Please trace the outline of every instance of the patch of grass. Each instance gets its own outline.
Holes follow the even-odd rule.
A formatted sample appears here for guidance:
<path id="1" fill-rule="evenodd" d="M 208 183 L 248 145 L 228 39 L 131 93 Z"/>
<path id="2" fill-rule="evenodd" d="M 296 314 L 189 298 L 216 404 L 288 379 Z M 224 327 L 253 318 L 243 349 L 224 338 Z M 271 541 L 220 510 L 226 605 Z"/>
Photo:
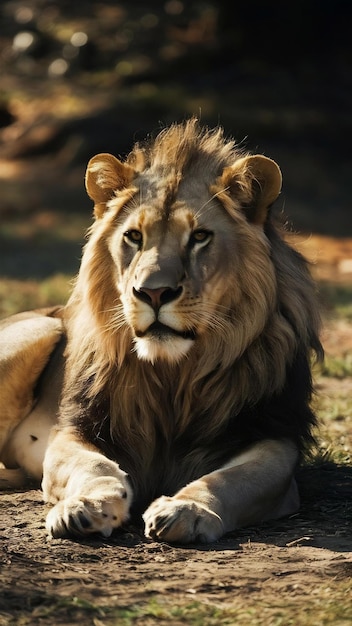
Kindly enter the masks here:
<path id="1" fill-rule="evenodd" d="M 314 409 L 319 419 L 318 443 L 321 455 L 337 465 L 351 463 L 352 446 L 352 396 L 345 388 L 342 380 L 336 391 L 325 387 L 322 378 L 322 388 L 318 393 L 314 402 Z"/>
<path id="2" fill-rule="evenodd" d="M 332 377 L 342 379 L 348 376 L 352 376 L 352 353 L 348 353 L 338 357 L 326 355 L 323 363 L 321 367 L 321 376 Z"/>
<path id="3" fill-rule="evenodd" d="M 345 388 L 345 387 L 342 381 L 341 385 L 335 390 L 323 387 L 318 392 L 314 400 L 314 408 L 321 418 L 325 420 L 342 422 L 345 419 L 352 419 L 352 396 Z"/>
<path id="4" fill-rule="evenodd" d="M 21 245 L 28 241 L 34 240 L 38 243 L 43 242 L 48 238 L 83 244 L 86 231 L 92 220 L 91 214 L 69 213 L 60 213 L 54 210 L 48 211 L 43 211 L 30 215 L 14 215 L 11 220 L 5 220 L 1 227 L 0 233 L 4 243 L 16 241 Z M 40 248 L 36 251 L 40 254 Z"/>
<path id="5" fill-rule="evenodd" d="M 145 603 L 122 607 L 96 605 L 77 597 L 69 598 L 47 597 L 44 604 L 36 606 L 32 611 L 4 615 L 4 622 L 0 613 L 0 625 L 15 626 L 23 626 L 34 623 L 47 624 L 54 620 L 56 624 L 85 624 L 95 626 L 131 626 L 135 625 L 152 626 L 157 624 L 163 626 L 186 624 L 190 626 L 232 626 L 237 623 L 243 626 L 288 626 L 292 625 L 309 626 L 322 625 L 347 626 L 352 618 L 352 607 L 350 601 L 351 582 L 347 579 L 337 580 L 333 579 L 315 588 L 312 594 L 307 595 L 304 590 L 292 591 L 288 602 L 270 602 L 251 597 L 243 589 L 244 599 L 238 589 L 238 598 L 230 599 L 222 606 L 199 601 L 187 602 L 180 600 L 176 603 L 170 598 L 156 596 Z"/>
<path id="6" fill-rule="evenodd" d="M 61 274 L 57 274 L 43 281 L 27 280 L 28 281 L 0 279 L 0 318 L 19 312 L 52 305 L 63 304 L 67 301 L 71 288 L 72 277 Z"/>
<path id="7" fill-rule="evenodd" d="M 322 303 L 328 314 L 334 317 L 343 318 L 352 322 L 352 285 L 348 284 L 339 284 L 327 282 L 320 282 L 319 285 L 320 298 Z"/>

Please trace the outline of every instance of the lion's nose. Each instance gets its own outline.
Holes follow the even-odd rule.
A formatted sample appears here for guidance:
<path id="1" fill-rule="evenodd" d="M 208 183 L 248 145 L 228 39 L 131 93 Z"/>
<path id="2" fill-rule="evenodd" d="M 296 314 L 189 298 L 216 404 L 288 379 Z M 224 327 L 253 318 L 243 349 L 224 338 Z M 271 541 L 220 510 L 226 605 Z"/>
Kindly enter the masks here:
<path id="1" fill-rule="evenodd" d="M 179 298 L 182 292 L 182 285 L 175 289 L 169 287 L 153 288 L 148 288 L 143 286 L 138 289 L 133 288 L 133 292 L 135 297 L 146 303 L 151 306 L 154 310 L 158 310 L 162 306 Z"/>

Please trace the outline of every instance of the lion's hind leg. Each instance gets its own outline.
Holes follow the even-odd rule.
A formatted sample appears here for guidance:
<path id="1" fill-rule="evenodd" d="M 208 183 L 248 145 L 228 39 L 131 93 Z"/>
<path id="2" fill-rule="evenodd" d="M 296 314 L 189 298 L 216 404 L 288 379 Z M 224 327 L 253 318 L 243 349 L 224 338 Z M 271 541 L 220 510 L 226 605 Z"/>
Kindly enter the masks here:
<path id="1" fill-rule="evenodd" d="M 98 533 L 106 537 L 110 536 L 113 530 L 117 528 L 127 520 L 132 499 L 132 492 L 126 473 L 119 468 L 118 464 L 108 459 L 94 447 L 84 443 L 76 437 L 75 432 L 69 429 L 56 430 L 46 453 L 44 461 L 43 489 L 45 501 L 54 504 L 47 517 L 46 526 L 49 533 L 54 537 L 61 537 L 74 536 L 80 537 Z"/>
<path id="2" fill-rule="evenodd" d="M 14 429 L 6 444 L 2 453 L 2 461 L 7 468 L 21 468 L 23 477 L 23 487 L 28 478 L 41 482 L 43 470 L 43 460 L 51 429 L 57 420 L 57 414 L 61 392 L 63 375 L 63 346 L 61 341 L 55 348 L 37 386 L 37 394 L 38 398 L 32 410 Z"/>
<path id="3" fill-rule="evenodd" d="M 25 487 L 28 481 L 28 477 L 26 473 L 20 468 L 14 469 L 10 469 L 0 466 L 0 491 L 19 489 Z"/>
<path id="4" fill-rule="evenodd" d="M 17 314 L 0 321 L 0 460 L 4 466 L 0 471 L 0 490 L 24 488 L 30 476 L 41 480 L 43 449 L 51 426 L 55 420 L 59 393 L 58 385 L 54 386 L 51 375 L 48 385 L 49 393 L 53 397 L 53 388 L 57 389 L 56 395 L 50 407 L 46 406 L 39 419 L 38 411 L 42 405 L 42 397 L 34 397 L 38 392 L 37 388 L 45 370 L 53 366 L 47 364 L 52 362 L 63 333 L 61 318 L 51 316 L 59 313 L 57 308 L 53 308 Z M 32 430 L 34 415 L 38 415 L 35 427 L 38 437 L 34 437 Z"/>
<path id="5" fill-rule="evenodd" d="M 0 322 L 0 454 L 11 432 L 32 409 L 34 400 L 33 395 L 35 385 L 40 376 L 63 332 L 61 319 L 47 316 L 43 313 L 34 311 L 15 315 Z"/>

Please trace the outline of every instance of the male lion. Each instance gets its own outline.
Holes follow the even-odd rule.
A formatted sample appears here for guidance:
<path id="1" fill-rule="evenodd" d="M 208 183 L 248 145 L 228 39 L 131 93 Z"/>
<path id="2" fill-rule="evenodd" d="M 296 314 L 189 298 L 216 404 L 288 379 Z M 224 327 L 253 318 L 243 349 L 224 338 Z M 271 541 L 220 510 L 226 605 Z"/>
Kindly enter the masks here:
<path id="1" fill-rule="evenodd" d="M 58 425 L 53 428 L 44 461 L 43 489 L 45 501 L 54 504 L 47 517 L 47 530 L 55 537 L 96 533 L 108 536 L 134 513 L 143 513 L 146 537 L 173 542 L 210 542 L 240 526 L 293 513 L 300 505 L 293 473 L 304 446 L 312 441 L 311 429 L 315 421 L 309 405 L 312 388 L 310 366 L 311 352 L 322 355 L 318 337 L 319 319 L 314 290 L 304 259 L 280 238 L 269 210 L 281 190 L 281 173 L 276 163 L 264 156 L 243 154 L 220 130 L 201 129 L 193 119 L 162 131 L 153 142 L 135 146 L 124 164 L 110 154 L 96 155 L 87 165 L 86 188 L 95 205 L 95 221 L 91 228 L 74 290 L 63 315 L 67 338 L 65 378 Z"/>

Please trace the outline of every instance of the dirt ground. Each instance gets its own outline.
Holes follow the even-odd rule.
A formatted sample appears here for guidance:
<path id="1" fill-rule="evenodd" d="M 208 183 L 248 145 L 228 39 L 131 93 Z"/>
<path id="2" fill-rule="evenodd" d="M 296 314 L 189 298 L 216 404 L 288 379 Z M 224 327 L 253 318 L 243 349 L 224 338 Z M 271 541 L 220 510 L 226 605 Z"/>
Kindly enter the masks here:
<path id="1" fill-rule="evenodd" d="M 80 607 L 85 605 L 125 607 L 167 595 L 169 602 L 186 603 L 196 600 L 217 605 L 239 601 L 249 606 L 263 602 L 269 606 L 280 598 L 282 602 L 309 603 L 322 587 L 331 589 L 338 580 L 351 578 L 352 572 L 352 545 L 351 530 L 341 502 L 337 503 L 336 490 L 343 488 L 347 492 L 352 475 L 345 469 L 325 471 L 322 488 L 325 494 L 290 519 L 266 525 L 260 529 L 247 529 L 230 535 L 210 546 L 177 547 L 145 540 L 138 529 L 125 529 L 107 541 L 73 542 L 65 540 L 49 540 L 44 529 L 44 511 L 39 490 L 1 496 L 1 523 L 0 624 L 18 623 L 31 624 L 64 624 L 79 623 L 82 619 Z M 70 611 L 63 603 L 54 618 L 49 608 L 62 600 L 71 603 Z M 76 597 L 80 601 L 72 615 L 72 603 Z M 85 622 L 94 624 L 109 623 L 95 620 Z"/>
<path id="2" fill-rule="evenodd" d="M 347 492 L 351 479 L 348 469 L 320 470 L 320 498 L 304 504 L 300 513 L 290 519 L 265 526 L 259 529 L 250 528 L 227 536 L 212 546 L 176 547 L 146 540 L 139 529 L 124 529 L 107 541 L 74 542 L 66 540 L 49 540 L 44 527 L 44 511 L 39 490 L 1 496 L 1 512 L 0 531 L 2 538 L 0 586 L 0 625 L 9 624 L 11 616 L 22 624 L 64 624 L 79 623 L 82 618 L 79 604 L 74 618 L 71 609 L 69 621 L 63 605 L 54 618 L 44 610 L 60 601 L 79 598 L 80 604 L 125 607 L 167 595 L 169 602 L 184 603 L 196 600 L 217 605 L 239 601 L 249 606 L 263 602 L 267 605 L 278 602 L 309 602 L 323 585 L 331 589 L 336 581 L 350 578 L 352 574 L 352 547 L 351 528 L 345 515 L 338 489 Z M 100 624 L 110 622 L 93 620 L 85 623 Z"/>
<path id="3" fill-rule="evenodd" d="M 308 605 L 322 595 L 333 592 L 334 586 L 345 580 L 346 588 L 352 590 L 352 549 L 351 514 L 352 470 L 351 466 L 323 463 L 304 469 L 300 476 L 302 503 L 301 511 L 290 518 L 266 524 L 259 528 L 249 528 L 230 534 L 213 545 L 173 546 L 144 539 L 142 528 L 124 528 L 107 540 L 98 539 L 82 542 L 48 539 L 44 526 L 45 510 L 39 489 L 0 495 L 0 625 L 17 624 L 74 624 L 82 622 L 96 626 L 129 622 L 109 620 L 110 607 L 128 607 L 165 599 L 176 606 L 199 602 L 223 607 L 228 605 L 250 606 L 283 604 Z M 351 327 L 342 323 L 326 328 L 324 337 L 328 351 L 333 352 L 352 341 Z M 351 394 L 351 380 L 326 378 L 319 381 L 319 392 L 327 394 Z M 351 418 L 343 423 L 345 444 L 351 448 L 352 440 Z M 165 623 L 151 621 L 138 623 Z M 342 427 L 337 419 L 336 428 Z"/>

